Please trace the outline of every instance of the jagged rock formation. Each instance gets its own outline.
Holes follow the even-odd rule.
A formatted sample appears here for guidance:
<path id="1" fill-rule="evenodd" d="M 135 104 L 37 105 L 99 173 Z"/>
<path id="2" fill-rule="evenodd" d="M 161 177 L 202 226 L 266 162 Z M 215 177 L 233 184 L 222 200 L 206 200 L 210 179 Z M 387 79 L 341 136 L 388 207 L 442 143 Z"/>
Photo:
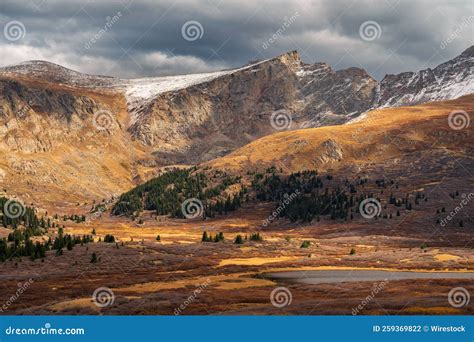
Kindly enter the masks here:
<path id="1" fill-rule="evenodd" d="M 467 94 L 474 93 L 474 46 L 472 46 L 455 58 L 432 69 L 427 69 L 416 72 L 407 72 L 396 75 L 387 75 L 376 88 L 374 103 L 373 107 L 392 107 L 418 104 L 430 101 L 437 101 L 449 99 L 454 99 Z"/>

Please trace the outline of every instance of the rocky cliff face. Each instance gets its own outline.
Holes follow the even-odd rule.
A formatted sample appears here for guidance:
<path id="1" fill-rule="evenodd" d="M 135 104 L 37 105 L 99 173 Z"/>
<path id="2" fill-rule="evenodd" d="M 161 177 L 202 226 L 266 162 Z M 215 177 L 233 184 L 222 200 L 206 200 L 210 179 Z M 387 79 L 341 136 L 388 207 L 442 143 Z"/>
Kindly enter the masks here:
<path id="1" fill-rule="evenodd" d="M 304 124 L 304 128 L 332 124 L 340 124 L 345 122 L 352 117 L 357 115 L 369 109 L 373 101 L 375 88 L 378 83 L 365 70 L 357 68 L 352 68 L 336 71 L 332 70 L 326 63 L 317 63 L 313 65 L 302 65 L 301 70 L 297 72 L 301 84 L 300 89 L 305 104 L 303 114 L 309 120 Z"/>
<path id="2" fill-rule="evenodd" d="M 139 150 L 135 148 L 122 128 L 129 122 L 123 95 L 103 92 L 97 92 L 83 88 L 74 88 L 60 84 L 47 82 L 28 77 L 18 76 L 12 77 L 8 74 L 0 76 L 0 156 L 0 182 L 7 193 L 30 203 L 53 202 L 59 198 L 80 201 L 86 198 L 103 198 L 122 191 L 133 184 L 132 180 L 137 174 L 134 164 Z M 110 113 L 111 123 L 106 129 L 99 129 L 98 123 L 101 123 L 98 113 Z"/>
<path id="3" fill-rule="evenodd" d="M 197 162 L 221 156 L 261 136 L 276 132 L 278 128 L 294 129 L 346 122 L 347 118 L 370 108 L 374 94 L 376 83 L 365 71 L 354 68 L 334 72 L 328 65 L 320 63 L 313 65 L 303 64 L 295 51 L 273 59 L 257 63 L 185 88 L 160 94 L 148 104 L 136 111 L 136 120 L 129 129 L 134 138 L 148 145 L 158 147 L 156 155 L 172 163 Z M 272 114 L 281 111 L 287 120 L 285 127 L 271 125 Z"/>
<path id="4" fill-rule="evenodd" d="M 86 95 L 55 89 L 49 89 L 32 84 L 27 84 L 14 80 L 0 79 L 0 123 L 0 147 L 4 150 L 30 152 L 41 152 L 50 151 L 52 147 L 66 141 L 73 132 L 77 132 L 87 124 L 92 116 L 100 107 L 97 101 Z"/>
<path id="5" fill-rule="evenodd" d="M 396 75 L 387 75 L 376 88 L 376 94 L 373 107 L 393 107 L 418 104 L 430 101 L 437 101 L 449 99 L 454 99 L 467 94 L 474 93 L 474 47 L 473 45 L 457 57 L 432 69 L 427 69 L 416 72 L 407 72 Z"/>

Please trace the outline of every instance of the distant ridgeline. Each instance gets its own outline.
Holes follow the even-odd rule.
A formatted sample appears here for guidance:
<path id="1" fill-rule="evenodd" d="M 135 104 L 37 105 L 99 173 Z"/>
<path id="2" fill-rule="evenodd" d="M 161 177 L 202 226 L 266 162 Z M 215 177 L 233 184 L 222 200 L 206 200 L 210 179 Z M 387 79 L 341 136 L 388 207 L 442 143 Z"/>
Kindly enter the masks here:
<path id="1" fill-rule="evenodd" d="M 230 211 L 233 211 L 240 207 L 242 199 L 247 192 L 247 188 L 243 187 L 238 193 L 231 195 L 222 193 L 230 186 L 241 182 L 241 177 L 233 177 L 228 175 L 224 172 L 216 170 L 209 175 L 202 173 L 195 173 L 196 168 L 185 169 L 179 169 L 168 172 L 141 185 L 121 195 L 117 202 L 112 209 L 112 215 L 124 215 L 134 217 L 144 210 L 151 210 L 155 211 L 157 215 L 169 215 L 176 218 L 184 218 L 185 214 L 182 209 L 182 203 L 188 199 L 198 199 L 202 205 L 202 218 L 213 217 L 217 214 L 224 214 Z"/>
<path id="2" fill-rule="evenodd" d="M 0 197 L 0 213 L 3 227 L 12 229 L 7 238 L 0 239 L 0 261 L 12 260 L 24 256 L 30 257 L 32 260 L 45 257 L 48 250 L 55 249 L 57 255 L 62 255 L 62 248 L 66 247 L 69 251 L 77 244 L 82 244 L 94 241 L 90 235 L 76 236 L 63 233 L 63 229 L 50 219 L 44 216 L 40 218 L 36 215 L 34 208 L 24 206 L 21 202 L 3 197 Z M 49 237 L 47 241 L 38 241 L 34 242 L 30 237 L 37 236 L 41 236 L 47 233 L 47 229 L 58 227 L 58 235 L 53 241 Z"/>
<path id="3" fill-rule="evenodd" d="M 247 189 L 241 184 L 241 177 L 232 177 L 221 171 L 214 170 L 207 174 L 196 172 L 196 168 L 171 171 L 149 181 L 121 195 L 112 210 L 112 214 L 136 217 L 144 210 L 153 210 L 158 215 L 169 215 L 176 218 L 186 217 L 182 209 L 182 203 L 191 198 L 200 200 L 203 207 L 202 218 L 211 217 L 238 209 L 243 201 L 268 201 L 277 204 L 272 219 L 283 217 L 294 221 L 310 222 L 314 220 L 319 221 L 321 216 L 326 216 L 333 220 L 339 219 L 347 220 L 361 214 L 366 217 L 392 219 L 395 215 L 400 216 L 399 208 L 403 207 L 407 210 L 412 210 L 414 205 L 419 205 L 421 200 L 427 201 L 426 196 L 418 191 L 414 194 L 398 194 L 398 185 L 393 181 L 381 179 L 375 180 L 375 184 L 369 184 L 368 178 L 361 178 L 351 181 L 347 179 L 337 181 L 329 174 L 320 177 L 316 171 L 306 171 L 294 173 L 288 176 L 278 175 L 275 167 L 271 167 L 262 172 L 248 172 L 251 182 L 251 188 Z M 237 183 L 241 185 L 241 190 L 232 197 L 224 192 L 230 186 Z M 360 209 L 370 211 L 363 214 Z"/>

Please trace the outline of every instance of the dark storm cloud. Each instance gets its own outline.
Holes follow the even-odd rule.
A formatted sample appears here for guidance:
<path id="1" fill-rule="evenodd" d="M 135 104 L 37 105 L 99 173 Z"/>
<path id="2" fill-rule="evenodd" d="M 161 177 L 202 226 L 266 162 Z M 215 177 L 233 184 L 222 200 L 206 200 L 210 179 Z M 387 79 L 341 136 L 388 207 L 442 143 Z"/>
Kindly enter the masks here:
<path id="1" fill-rule="evenodd" d="M 375 77 L 380 78 L 385 74 L 431 67 L 453 57 L 472 44 L 474 18 L 472 1 L 294 1 L 198 1 L 63 1 L 31 0 L 27 1 L 3 1 L 0 5 L 0 23 L 2 30 L 13 20 L 21 21 L 26 30 L 24 38 L 12 42 L 3 34 L 0 38 L 1 66 L 32 59 L 44 59 L 85 72 L 131 77 L 201 72 L 239 66 L 251 60 L 267 58 L 295 49 L 300 52 L 305 62 L 325 61 L 337 69 L 353 66 L 363 67 Z M 203 27 L 202 38 L 195 40 L 182 38 L 182 25 L 189 21 L 196 21 Z M 380 29 L 375 39 L 362 40 L 359 29 L 366 21 L 374 21 Z M 443 49 L 440 44 L 454 33 L 455 37 Z"/>

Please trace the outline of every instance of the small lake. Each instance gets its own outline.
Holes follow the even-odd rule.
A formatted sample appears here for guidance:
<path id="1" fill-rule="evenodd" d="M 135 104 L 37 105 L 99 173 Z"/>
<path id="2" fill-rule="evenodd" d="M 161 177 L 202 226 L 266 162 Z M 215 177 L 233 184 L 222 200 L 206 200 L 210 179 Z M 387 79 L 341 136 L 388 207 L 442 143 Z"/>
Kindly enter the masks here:
<path id="1" fill-rule="evenodd" d="M 409 271 L 368 270 L 310 270 L 308 271 L 291 271 L 268 273 L 263 273 L 258 277 L 278 282 L 309 284 L 335 283 L 350 282 L 379 281 L 393 281 L 411 279 L 474 279 L 474 272 L 431 272 Z"/>

